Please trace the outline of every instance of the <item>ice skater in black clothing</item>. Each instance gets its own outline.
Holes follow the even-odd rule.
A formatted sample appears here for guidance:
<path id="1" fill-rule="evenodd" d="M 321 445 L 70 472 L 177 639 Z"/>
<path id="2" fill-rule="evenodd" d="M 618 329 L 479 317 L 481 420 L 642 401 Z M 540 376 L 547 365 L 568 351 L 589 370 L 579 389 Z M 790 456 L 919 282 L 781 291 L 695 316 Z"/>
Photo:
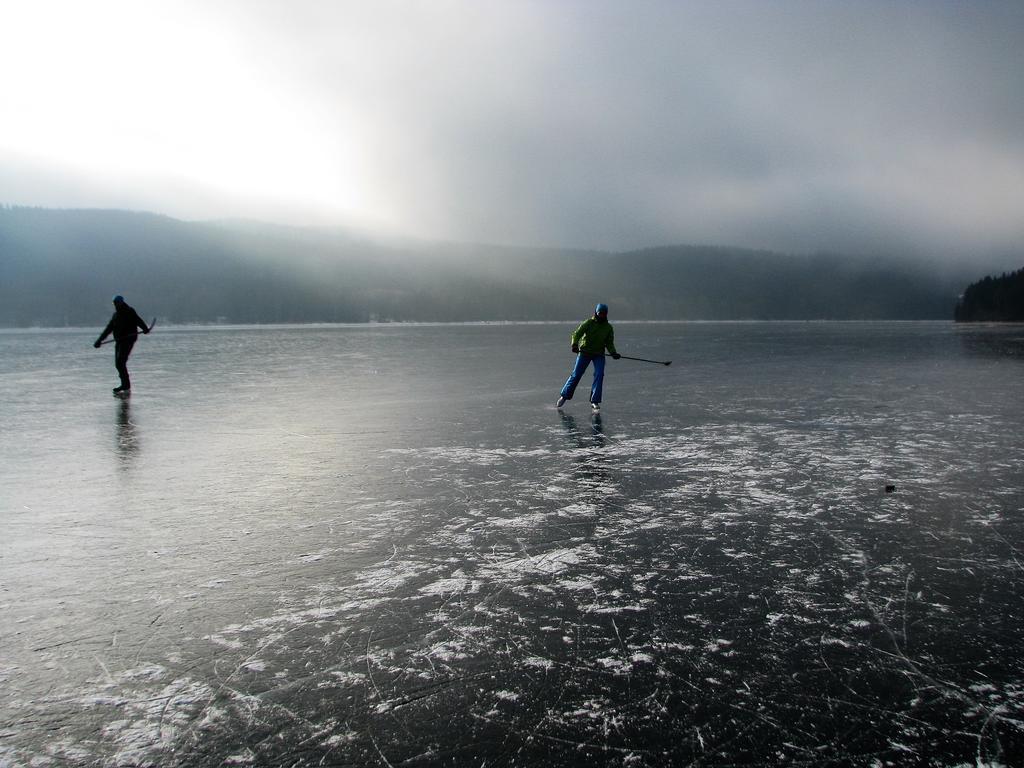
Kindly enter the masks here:
<path id="1" fill-rule="evenodd" d="M 149 333 L 150 329 L 131 306 L 127 305 L 122 295 L 118 295 L 113 298 L 115 311 L 111 319 L 93 346 L 99 348 L 106 337 L 112 333 L 115 341 L 115 366 L 120 378 L 120 386 L 113 389 L 114 394 L 126 393 L 130 392 L 131 386 L 127 365 L 127 360 L 136 341 L 140 329 L 145 334 Z"/>

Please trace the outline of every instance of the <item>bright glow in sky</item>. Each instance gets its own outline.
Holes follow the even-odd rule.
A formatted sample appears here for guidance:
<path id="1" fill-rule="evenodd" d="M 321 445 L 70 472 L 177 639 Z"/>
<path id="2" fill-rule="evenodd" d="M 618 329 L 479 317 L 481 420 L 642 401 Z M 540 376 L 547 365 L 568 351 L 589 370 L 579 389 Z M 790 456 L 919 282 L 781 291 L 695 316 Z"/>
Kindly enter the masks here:
<path id="1" fill-rule="evenodd" d="M 90 3 L 12 3 L 5 11 L 6 23 L 2 41 L 6 116 L 0 140 L 0 151 L 95 181 L 97 187 L 114 187 L 123 182 L 134 188 L 152 185 L 149 196 L 159 205 L 161 184 L 178 190 L 193 185 L 206 191 L 203 197 L 223 197 L 226 209 L 264 208 L 273 217 L 275 206 L 310 207 L 310 219 L 358 209 L 360 201 L 352 137 L 333 132 L 329 112 L 236 45 L 233 38 L 193 13 L 169 12 L 176 4 L 125 1 Z M 163 207 L 201 217 L 220 214 L 174 200 L 175 192 Z"/>
<path id="2" fill-rule="evenodd" d="M 146 209 L 184 218 L 250 217 L 285 223 L 371 223 L 413 235 L 522 244 L 625 248 L 672 243 L 710 243 L 802 251 L 883 251 L 963 257 L 980 252 L 1019 252 L 1024 241 L 1024 44 L 1024 4 L 1012 2 L 745 0 L 645 0 L 214 0 L 0 0 L 0 203 L 28 205 Z"/>

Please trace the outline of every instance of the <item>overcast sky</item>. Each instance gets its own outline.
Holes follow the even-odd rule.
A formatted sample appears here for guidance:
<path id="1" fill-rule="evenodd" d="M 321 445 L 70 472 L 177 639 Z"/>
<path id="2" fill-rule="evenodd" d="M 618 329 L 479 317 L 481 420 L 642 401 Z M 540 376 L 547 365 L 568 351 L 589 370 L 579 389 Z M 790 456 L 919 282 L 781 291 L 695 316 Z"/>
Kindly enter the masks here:
<path id="1" fill-rule="evenodd" d="M 0 203 L 54 207 L 111 207 L 150 210 L 188 219 L 244 216 L 285 223 L 367 223 L 411 235 L 504 243 L 622 249 L 673 243 L 713 243 L 792 251 L 899 252 L 965 257 L 1024 248 L 1024 2 L 920 0 L 685 2 L 574 0 L 0 0 Z"/>

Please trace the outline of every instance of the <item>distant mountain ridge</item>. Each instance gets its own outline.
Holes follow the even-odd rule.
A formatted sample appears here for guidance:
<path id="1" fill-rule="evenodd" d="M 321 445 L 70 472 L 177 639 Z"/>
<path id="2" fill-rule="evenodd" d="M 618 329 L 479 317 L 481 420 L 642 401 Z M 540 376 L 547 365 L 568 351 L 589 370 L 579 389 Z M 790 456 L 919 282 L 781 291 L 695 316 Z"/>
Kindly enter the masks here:
<path id="1" fill-rule="evenodd" d="M 564 320 L 585 316 L 597 300 L 610 303 L 616 320 L 951 319 L 958 296 L 969 278 L 962 274 L 938 275 L 916 265 L 827 255 L 797 256 L 724 247 L 674 246 L 619 253 L 378 239 L 341 229 L 285 227 L 244 221 L 187 222 L 156 214 L 106 210 L 61 210 L 0 207 L 0 326 L 92 326 L 106 319 L 110 294 L 122 293 L 147 316 L 156 315 L 166 322 L 294 323 L 309 322 L 541 320 Z"/>

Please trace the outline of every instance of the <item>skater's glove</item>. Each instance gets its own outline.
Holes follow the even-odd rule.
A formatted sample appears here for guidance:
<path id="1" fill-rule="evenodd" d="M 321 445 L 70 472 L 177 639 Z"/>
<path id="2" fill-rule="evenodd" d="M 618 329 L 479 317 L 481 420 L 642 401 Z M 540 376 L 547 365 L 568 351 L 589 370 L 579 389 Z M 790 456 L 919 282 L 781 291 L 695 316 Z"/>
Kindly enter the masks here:
<path id="1" fill-rule="evenodd" d="M 574 344 L 573 344 L 571 348 L 571 349 L 574 354 L 578 354 L 579 353 L 579 349 L 578 345 Z"/>
<path id="2" fill-rule="evenodd" d="M 93 346 L 96 348 L 100 348 L 102 345 L 100 341 L 98 340 L 96 341 L 95 341 Z"/>
<path id="3" fill-rule="evenodd" d="M 148 335 L 150 332 L 150 327 L 149 329 L 148 327 L 144 329 L 143 332 L 144 335 Z"/>
<path id="4" fill-rule="evenodd" d="M 617 353 L 614 353 L 611 355 L 614 360 L 616 360 L 620 359 L 621 355 Z"/>

